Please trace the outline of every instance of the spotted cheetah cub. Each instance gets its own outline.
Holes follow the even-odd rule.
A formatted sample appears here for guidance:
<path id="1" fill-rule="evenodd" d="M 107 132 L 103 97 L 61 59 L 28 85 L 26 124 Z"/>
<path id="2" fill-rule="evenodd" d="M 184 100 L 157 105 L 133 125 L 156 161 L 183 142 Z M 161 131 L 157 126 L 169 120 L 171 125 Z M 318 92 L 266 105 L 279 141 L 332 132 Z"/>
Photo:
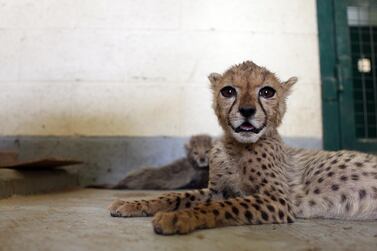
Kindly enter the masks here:
<path id="1" fill-rule="evenodd" d="M 110 207 L 110 215 L 120 217 L 143 216 L 154 215 L 153 224 L 155 232 L 159 234 L 184 234 L 199 229 L 233 225 L 277 223 L 292 223 L 295 218 L 312 218 L 316 217 L 344 219 L 377 219 L 377 156 L 349 151 L 332 152 L 297 149 L 285 145 L 277 131 L 286 110 L 286 100 L 291 88 L 298 80 L 294 77 L 283 83 L 267 69 L 248 61 L 232 67 L 223 74 L 212 73 L 209 77 L 213 93 L 213 107 L 224 132 L 223 138 L 215 144 L 210 153 L 210 175 L 209 188 L 185 193 L 170 193 L 153 200 L 143 201 L 132 201 L 116 200 Z"/>
<path id="2" fill-rule="evenodd" d="M 116 185 L 112 188 L 119 189 L 150 189 L 163 190 L 186 189 L 194 189 L 205 188 L 208 186 L 209 172 L 208 168 L 209 166 L 209 152 L 212 147 L 212 138 L 208 135 L 196 135 L 191 137 L 189 141 L 185 144 L 186 156 L 171 163 L 158 168 L 144 168 L 136 171 L 130 174 Z"/>

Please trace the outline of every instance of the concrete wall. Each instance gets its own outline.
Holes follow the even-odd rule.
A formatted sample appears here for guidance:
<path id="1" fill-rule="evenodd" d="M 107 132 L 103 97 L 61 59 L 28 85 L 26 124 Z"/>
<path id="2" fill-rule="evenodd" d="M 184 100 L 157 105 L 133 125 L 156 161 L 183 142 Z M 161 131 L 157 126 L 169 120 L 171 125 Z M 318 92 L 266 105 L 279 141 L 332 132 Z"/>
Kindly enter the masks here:
<path id="1" fill-rule="evenodd" d="M 206 76 L 213 71 L 221 72 L 230 65 L 249 59 L 268 67 L 283 79 L 296 75 L 301 79 L 289 101 L 288 113 L 281 131 L 284 135 L 294 137 L 308 137 L 321 141 L 321 126 L 319 62 L 318 50 L 315 0 L 237 0 L 233 1 L 215 0 L 0 0 L 0 135 L 60 136 L 64 135 L 151 136 L 159 135 L 182 136 L 205 132 L 215 135 L 221 133 L 210 106 L 210 94 Z"/>
<path id="2" fill-rule="evenodd" d="M 15 0 L 0 0 L 0 150 L 4 149 L 17 151 L 24 160 L 57 156 L 84 160 L 85 164 L 78 169 L 80 184 L 113 184 L 123 178 L 126 173 L 141 166 L 164 164 L 185 154 L 182 146 L 187 136 L 198 133 L 217 135 L 221 132 L 211 108 L 211 98 L 207 76 L 212 71 L 221 72 L 231 65 L 250 59 L 273 70 L 284 80 L 296 74 L 300 79 L 289 101 L 288 113 L 280 131 L 291 145 L 320 148 L 322 135 L 321 124 L 319 63 L 315 6 L 315 0 L 234 0 Z"/>

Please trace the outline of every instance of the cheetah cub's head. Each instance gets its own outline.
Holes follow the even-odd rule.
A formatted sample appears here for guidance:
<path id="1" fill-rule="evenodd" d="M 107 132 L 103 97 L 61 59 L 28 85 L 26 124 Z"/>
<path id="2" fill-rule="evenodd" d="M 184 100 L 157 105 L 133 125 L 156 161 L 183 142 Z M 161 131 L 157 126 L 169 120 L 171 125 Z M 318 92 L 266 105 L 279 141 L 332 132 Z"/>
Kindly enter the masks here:
<path id="1" fill-rule="evenodd" d="M 288 81 L 282 82 L 272 73 L 265 68 L 257 65 L 250 61 L 247 61 L 232 67 L 222 74 L 214 73 L 210 74 L 209 78 L 213 92 L 213 107 L 218 118 L 220 124 L 228 136 L 231 136 L 241 143 L 255 143 L 263 135 L 273 130 L 280 125 L 283 116 L 286 110 L 286 98 L 289 94 L 290 89 L 297 81 L 297 77 L 291 77 Z"/>
<path id="2" fill-rule="evenodd" d="M 209 164 L 209 151 L 211 150 L 212 146 L 212 139 L 210 136 L 206 135 L 197 135 L 191 137 L 189 142 L 185 144 L 185 147 L 188 159 L 192 163 L 194 167 L 201 169 L 202 168 L 208 168 Z"/>

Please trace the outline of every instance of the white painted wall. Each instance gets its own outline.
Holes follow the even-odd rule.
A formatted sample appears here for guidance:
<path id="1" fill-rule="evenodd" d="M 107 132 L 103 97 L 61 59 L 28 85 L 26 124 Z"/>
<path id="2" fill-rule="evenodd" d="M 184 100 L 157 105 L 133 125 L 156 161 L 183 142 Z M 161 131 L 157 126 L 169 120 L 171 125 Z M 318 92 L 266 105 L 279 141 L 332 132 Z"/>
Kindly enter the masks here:
<path id="1" fill-rule="evenodd" d="M 249 59 L 274 71 L 284 80 L 295 74 L 301 79 L 289 101 L 289 111 L 281 130 L 284 135 L 321 138 L 320 83 L 315 0 L 168 0 L 0 0 L 0 135 L 135 135 L 139 136 L 160 135 L 184 136 L 204 132 L 216 135 L 221 132 L 211 109 L 207 75 L 214 71 L 221 72 L 231 65 Z"/>

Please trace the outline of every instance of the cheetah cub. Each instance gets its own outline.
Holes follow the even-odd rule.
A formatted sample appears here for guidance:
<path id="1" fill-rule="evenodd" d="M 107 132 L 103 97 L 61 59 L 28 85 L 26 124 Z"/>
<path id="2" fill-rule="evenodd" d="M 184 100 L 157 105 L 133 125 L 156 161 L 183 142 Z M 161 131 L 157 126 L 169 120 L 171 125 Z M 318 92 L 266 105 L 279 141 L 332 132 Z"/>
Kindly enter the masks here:
<path id="1" fill-rule="evenodd" d="M 212 138 L 208 135 L 196 135 L 191 137 L 189 141 L 185 144 L 186 156 L 171 163 L 158 168 L 144 168 L 130 174 L 113 187 L 115 189 L 154 189 L 158 190 L 193 189 L 205 188 L 208 186 L 209 172 L 208 168 L 209 164 L 209 158 L 208 160 L 209 152 L 212 147 Z"/>
<path id="2" fill-rule="evenodd" d="M 133 201 L 116 200 L 110 207 L 110 214 L 117 217 L 150 216 L 154 215 L 153 226 L 156 233 L 165 235 L 174 234 L 184 234 L 200 229 L 234 225 L 280 223 L 291 223 L 297 218 L 313 218 L 317 217 L 343 219 L 377 219 L 377 156 L 351 151 L 330 152 L 299 149 L 290 147 L 284 144 L 277 130 L 286 110 L 286 100 L 292 86 L 298 81 L 293 77 L 282 83 L 272 72 L 249 61 L 230 68 L 223 74 L 212 73 L 209 78 L 213 92 L 213 107 L 224 132 L 223 138 L 215 144 L 210 153 L 210 173 L 209 188 L 185 193 L 170 193 L 153 200 Z"/>

